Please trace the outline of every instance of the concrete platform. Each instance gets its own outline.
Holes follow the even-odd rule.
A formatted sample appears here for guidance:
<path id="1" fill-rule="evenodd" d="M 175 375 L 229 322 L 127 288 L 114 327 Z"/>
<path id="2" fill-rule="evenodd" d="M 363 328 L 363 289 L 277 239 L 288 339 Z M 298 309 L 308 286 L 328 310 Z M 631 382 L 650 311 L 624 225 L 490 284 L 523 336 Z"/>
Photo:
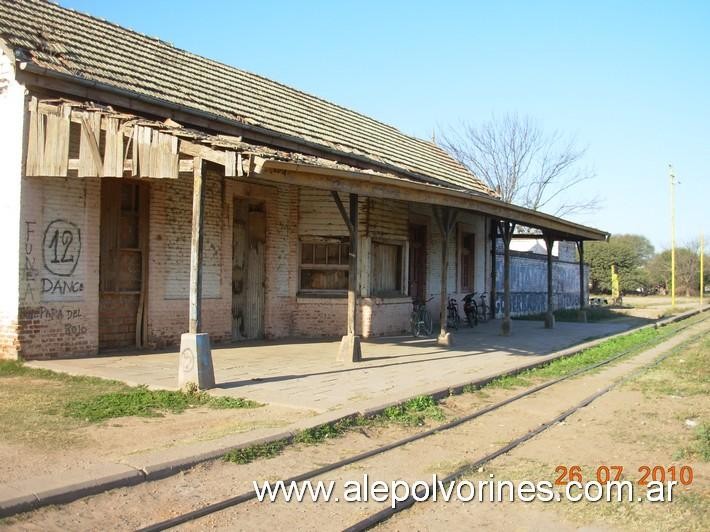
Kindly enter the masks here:
<path id="1" fill-rule="evenodd" d="M 318 413 L 363 410 L 412 396 L 422 392 L 487 377 L 541 360 L 551 353 L 590 339 L 620 332 L 639 324 L 640 320 L 617 320 L 601 323 L 558 323 L 554 329 L 545 329 L 542 322 L 515 321 L 513 334 L 507 338 L 500 335 L 500 320 L 454 332 L 454 348 L 436 346 L 436 338 L 391 337 L 367 340 L 362 343 L 363 361 L 356 364 L 336 362 L 340 339 L 320 341 L 299 339 L 242 343 L 225 347 L 215 346 L 212 351 L 217 387 L 209 393 L 249 398 L 260 402 L 311 409 Z M 90 375 L 158 388 L 178 389 L 178 356 L 176 352 L 124 353 L 89 358 L 35 361 L 28 365 L 78 375 Z"/>

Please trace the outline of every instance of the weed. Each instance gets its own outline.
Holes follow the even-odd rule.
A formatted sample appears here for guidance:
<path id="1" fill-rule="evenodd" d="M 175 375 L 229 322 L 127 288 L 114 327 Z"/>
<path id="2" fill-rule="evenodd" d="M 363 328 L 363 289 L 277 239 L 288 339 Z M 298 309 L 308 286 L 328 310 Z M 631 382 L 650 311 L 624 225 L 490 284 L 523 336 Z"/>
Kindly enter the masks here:
<path id="1" fill-rule="evenodd" d="M 254 445 L 240 449 L 236 449 L 231 451 L 225 455 L 224 460 L 240 464 L 247 464 L 255 460 L 272 458 L 281 454 L 289 443 L 288 440 L 278 440 L 273 442 Z"/>
<path id="2" fill-rule="evenodd" d="M 694 437 L 689 446 L 682 448 L 675 453 L 673 457 L 675 460 L 686 459 L 693 457 L 697 457 L 706 462 L 710 462 L 710 423 L 702 423 L 696 427 Z"/>
<path id="3" fill-rule="evenodd" d="M 428 418 L 440 421 L 445 418 L 444 413 L 431 396 L 420 396 L 410 400 L 405 403 L 393 406 L 386 409 L 381 416 L 384 420 L 411 426 L 422 426 Z"/>
<path id="4" fill-rule="evenodd" d="M 305 429 L 297 433 L 294 437 L 294 443 L 300 443 L 310 445 L 321 443 L 327 439 L 331 439 L 339 437 L 349 430 L 354 428 L 372 423 L 372 420 L 359 416 L 353 416 L 331 423 L 315 427 Z"/>

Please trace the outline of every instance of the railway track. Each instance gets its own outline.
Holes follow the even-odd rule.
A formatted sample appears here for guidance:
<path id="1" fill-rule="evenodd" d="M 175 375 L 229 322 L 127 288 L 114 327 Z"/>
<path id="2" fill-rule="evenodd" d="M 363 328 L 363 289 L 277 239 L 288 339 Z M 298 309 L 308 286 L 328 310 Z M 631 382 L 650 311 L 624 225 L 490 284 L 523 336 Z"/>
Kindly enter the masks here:
<path id="1" fill-rule="evenodd" d="M 656 339 L 616 354 L 602 361 L 586 366 L 568 374 L 540 384 L 503 400 L 427 430 L 314 469 L 282 480 L 286 484 L 305 481 L 391 451 L 412 443 L 455 428 L 565 381 L 607 365 L 628 355 L 632 352 L 642 353 L 644 349 L 658 343 Z M 551 419 L 493 451 L 461 467 L 443 479 L 443 483 L 448 483 L 506 453 L 552 427 L 607 393 L 620 384 L 659 363 L 670 354 L 663 356 L 603 388 Z M 145 532 L 166 530 L 243 504 L 256 498 L 256 492 L 252 490 L 204 506 L 140 529 Z M 415 505 L 417 496 L 426 489 L 422 488 L 407 499 L 396 504 L 393 508 L 389 507 L 374 513 L 346 528 L 349 532 L 369 529 L 385 521 L 394 515 Z M 675 335 L 708 319 L 704 317 L 701 321 L 683 325 L 675 331 Z"/>

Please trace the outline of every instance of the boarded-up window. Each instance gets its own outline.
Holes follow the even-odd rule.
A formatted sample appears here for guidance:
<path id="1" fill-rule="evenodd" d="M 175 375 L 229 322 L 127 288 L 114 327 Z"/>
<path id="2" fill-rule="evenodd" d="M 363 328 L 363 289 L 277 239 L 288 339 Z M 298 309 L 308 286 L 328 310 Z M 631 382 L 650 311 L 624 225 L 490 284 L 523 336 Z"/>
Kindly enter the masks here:
<path id="1" fill-rule="evenodd" d="M 473 233 L 462 231 L 459 236 L 460 276 L 460 289 L 464 292 L 472 292 L 474 289 L 474 270 L 475 248 L 475 234 Z"/>
<path id="2" fill-rule="evenodd" d="M 300 280 L 300 291 L 326 291 L 343 292 L 347 290 L 348 286 L 349 260 L 349 241 L 345 239 L 301 240 Z"/>
<path id="3" fill-rule="evenodd" d="M 402 295 L 402 247 L 401 245 L 372 242 L 372 267 L 373 271 L 372 280 L 373 293 L 380 296 L 387 295 Z"/>

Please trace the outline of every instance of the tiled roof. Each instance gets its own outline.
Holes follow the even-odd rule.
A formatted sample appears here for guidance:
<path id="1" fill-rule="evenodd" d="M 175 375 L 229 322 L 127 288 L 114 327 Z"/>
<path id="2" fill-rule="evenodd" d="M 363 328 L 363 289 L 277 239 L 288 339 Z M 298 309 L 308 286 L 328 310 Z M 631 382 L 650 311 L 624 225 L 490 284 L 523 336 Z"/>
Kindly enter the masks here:
<path id="1" fill-rule="evenodd" d="M 258 128 L 298 138 L 332 152 L 354 155 L 413 174 L 424 180 L 492 195 L 492 191 L 466 169 L 435 144 L 405 134 L 392 127 L 353 111 L 257 75 L 178 49 L 171 45 L 110 23 L 42 0 L 0 0 L 0 37 L 15 53 L 16 57 L 54 71 L 97 82 Z"/>

